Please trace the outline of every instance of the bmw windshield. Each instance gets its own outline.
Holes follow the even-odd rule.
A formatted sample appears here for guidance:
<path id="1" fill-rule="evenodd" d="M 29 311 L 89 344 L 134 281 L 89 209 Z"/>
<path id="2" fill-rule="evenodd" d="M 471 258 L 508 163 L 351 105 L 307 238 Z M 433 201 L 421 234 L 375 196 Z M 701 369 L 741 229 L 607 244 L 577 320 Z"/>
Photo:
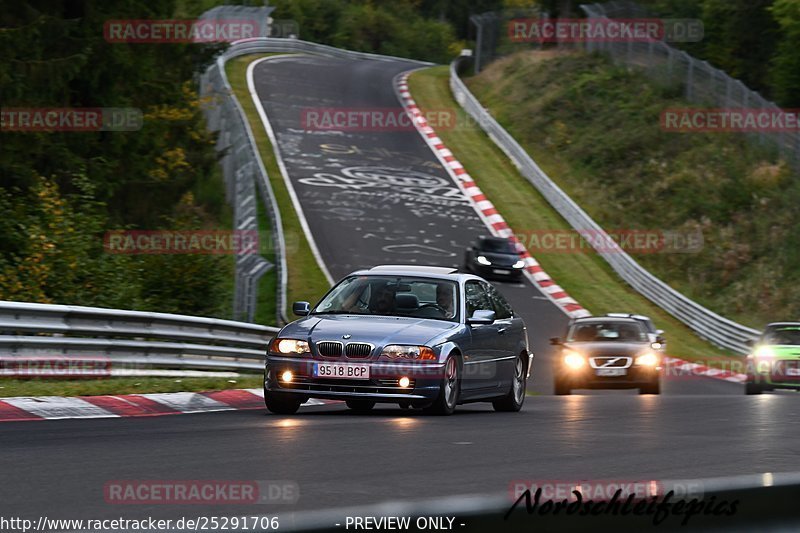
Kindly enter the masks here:
<path id="1" fill-rule="evenodd" d="M 329 292 L 316 307 L 311 314 L 349 314 L 406 317 L 435 319 L 455 322 L 459 321 L 458 311 L 457 284 L 453 281 L 438 279 L 391 276 L 353 276 L 345 279 Z"/>

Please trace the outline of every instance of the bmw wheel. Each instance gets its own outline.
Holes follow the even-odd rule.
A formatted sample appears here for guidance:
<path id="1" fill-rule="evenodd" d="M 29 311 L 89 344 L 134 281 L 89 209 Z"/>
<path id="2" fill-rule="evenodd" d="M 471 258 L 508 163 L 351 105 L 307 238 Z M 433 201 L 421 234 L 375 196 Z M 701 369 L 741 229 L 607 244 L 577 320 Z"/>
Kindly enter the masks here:
<path id="1" fill-rule="evenodd" d="M 366 400 L 347 400 L 346 404 L 348 408 L 356 412 L 367 412 L 373 409 L 376 404 L 376 401 Z"/>
<path id="2" fill-rule="evenodd" d="M 297 412 L 302 402 L 301 400 L 281 393 L 269 392 L 265 389 L 264 394 L 264 399 L 267 409 L 274 414 L 291 415 Z"/>
<path id="3" fill-rule="evenodd" d="M 507 412 L 518 412 L 521 408 L 524 402 L 526 393 L 526 372 L 524 358 L 521 356 L 516 359 L 512 384 L 511 389 L 507 395 L 492 402 L 493 406 L 496 411 Z"/>
<path id="4" fill-rule="evenodd" d="M 435 401 L 425 409 L 426 413 L 441 415 L 449 415 L 453 413 L 457 403 L 460 390 L 460 376 L 458 360 L 455 356 L 451 355 L 446 360 L 444 366 L 444 375 L 440 387 L 440 391 L 439 395 Z"/>

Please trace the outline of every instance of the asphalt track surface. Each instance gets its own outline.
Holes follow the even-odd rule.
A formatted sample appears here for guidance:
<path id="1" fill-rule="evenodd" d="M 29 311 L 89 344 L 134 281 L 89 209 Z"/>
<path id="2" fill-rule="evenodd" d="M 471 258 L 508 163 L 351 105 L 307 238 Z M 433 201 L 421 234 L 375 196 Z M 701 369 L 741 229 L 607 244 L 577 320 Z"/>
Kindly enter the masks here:
<path id="1" fill-rule="evenodd" d="M 429 417 L 391 407 L 356 416 L 340 405 L 307 407 L 293 417 L 274 416 L 259 410 L 149 418 L 72 420 L 0 424 L 0 515 L 80 518 L 268 514 L 467 494 L 504 494 L 516 480 L 647 480 L 693 478 L 797 470 L 800 453 L 799 405 L 794 393 L 745 397 L 740 385 L 698 377 L 666 379 L 660 396 L 641 396 L 623 390 L 553 397 L 548 337 L 560 334 L 567 317 L 528 283 L 497 285 L 525 319 L 536 358 L 529 390 L 533 391 L 521 413 L 495 413 L 486 404 L 461 405 L 452 417 Z M 302 111 L 314 108 L 400 108 L 391 83 L 395 75 L 414 66 L 400 61 L 349 61 L 296 56 L 263 61 L 253 70 L 256 89 L 274 130 L 282 156 L 319 251 L 334 279 L 355 269 L 382 263 L 458 264 L 467 244 L 485 229 L 417 132 L 327 132 L 303 130 Z M 105 502 L 103 485 L 119 479 L 182 480 L 291 480 L 299 485 L 301 497 L 296 504 L 235 506 L 118 505 Z M 347 186 L 349 177 L 378 183 L 359 189 Z"/>

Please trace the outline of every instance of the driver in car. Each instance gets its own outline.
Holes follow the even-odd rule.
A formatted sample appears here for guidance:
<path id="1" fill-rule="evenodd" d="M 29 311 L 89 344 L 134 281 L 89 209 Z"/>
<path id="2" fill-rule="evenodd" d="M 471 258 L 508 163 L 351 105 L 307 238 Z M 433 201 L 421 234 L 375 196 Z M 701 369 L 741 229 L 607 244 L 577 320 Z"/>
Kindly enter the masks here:
<path id="1" fill-rule="evenodd" d="M 454 315 L 454 303 L 453 286 L 449 284 L 438 284 L 436 290 L 436 303 L 441 308 L 444 313 L 444 318 L 452 318 Z"/>
<path id="2" fill-rule="evenodd" d="M 394 312 L 396 307 L 395 294 L 396 292 L 387 287 L 383 287 L 378 293 L 374 300 L 373 311 L 375 314 L 390 315 Z"/>

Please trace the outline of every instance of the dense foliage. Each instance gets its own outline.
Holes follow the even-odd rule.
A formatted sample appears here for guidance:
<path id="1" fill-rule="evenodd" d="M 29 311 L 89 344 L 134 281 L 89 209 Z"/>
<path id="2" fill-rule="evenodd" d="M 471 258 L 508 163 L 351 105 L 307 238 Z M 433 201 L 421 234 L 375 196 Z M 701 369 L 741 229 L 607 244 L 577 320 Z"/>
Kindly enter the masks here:
<path id="1" fill-rule="evenodd" d="M 644 4 L 660 16 L 667 18 L 697 18 L 703 21 L 705 29 L 705 37 L 700 43 L 688 43 L 680 46 L 695 56 L 704 59 L 785 107 L 792 108 L 800 107 L 800 13 L 800 3 L 796 0 L 641 0 L 639 4 Z"/>
<path id="2" fill-rule="evenodd" d="M 103 38 L 104 21 L 111 19 L 179 18 L 197 14 L 204 7 L 168 0 L 141 2 L 134 0 L 89 0 L 82 2 L 43 0 L 8 2 L 0 12 L 0 96 L 4 108 L 138 108 L 144 115 L 143 127 L 137 132 L 3 132 L 0 174 L 0 299 L 110 306 L 209 315 L 227 314 L 231 258 L 218 256 L 166 255 L 133 256 L 105 253 L 102 236 L 108 229 L 195 229 L 219 226 L 224 214 L 224 202 L 213 147 L 213 138 L 207 133 L 200 112 L 194 74 L 211 56 L 215 47 L 184 44 L 111 44 Z"/>

